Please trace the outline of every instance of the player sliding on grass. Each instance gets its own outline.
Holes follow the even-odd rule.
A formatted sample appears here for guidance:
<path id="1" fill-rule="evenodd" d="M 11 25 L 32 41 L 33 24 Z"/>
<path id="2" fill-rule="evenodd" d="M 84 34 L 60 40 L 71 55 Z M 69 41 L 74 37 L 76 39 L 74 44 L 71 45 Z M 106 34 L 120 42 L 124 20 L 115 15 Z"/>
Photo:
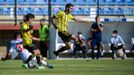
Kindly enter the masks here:
<path id="1" fill-rule="evenodd" d="M 23 39 L 22 41 L 20 33 L 16 32 L 18 33 L 14 33 L 13 38 L 14 36 L 14 40 L 11 41 L 11 47 L 8 54 L 6 55 L 9 55 L 5 58 L 2 59 L 5 60 L 6 60 L 6 58 L 10 57 L 13 52 L 13 51 L 17 52 L 14 58 L 13 59 L 17 57 L 18 55 L 20 57 L 24 64 L 25 62 L 26 64 L 27 59 L 31 56 L 31 54 L 28 50 L 24 48 L 22 43 Z M 38 66 L 37 61 L 35 57 L 34 56 L 32 60 L 28 62 L 28 68 L 38 68 Z M 48 68 L 52 68 L 54 67 L 46 62 L 47 59 L 45 59 L 41 58 L 40 60 L 42 65 L 45 66 L 47 66 Z M 39 69 L 40 69 L 40 68 L 39 67 Z"/>
<path id="2" fill-rule="evenodd" d="M 19 43 L 21 44 L 17 44 L 16 43 L 15 48 L 18 53 L 20 57 L 24 64 L 25 62 L 26 64 L 27 59 L 31 56 L 31 54 L 28 50 L 23 47 L 23 44 Z M 28 68 L 36 68 L 41 69 L 39 68 L 38 68 L 38 64 L 36 58 L 34 56 L 30 62 L 28 62 Z M 47 63 L 46 60 L 48 60 L 44 58 L 40 58 L 41 64 L 41 65 L 45 67 L 46 66 L 49 68 L 54 68 L 52 65 Z"/>
<path id="3" fill-rule="evenodd" d="M 73 20 L 79 22 L 86 22 L 87 24 L 88 21 L 77 19 L 73 16 L 69 13 L 71 13 L 73 9 L 73 5 L 69 3 L 70 4 L 66 4 L 64 12 L 63 10 L 62 10 L 57 13 L 57 14 L 52 17 L 52 23 L 55 28 L 58 29 L 58 34 L 65 44 L 65 46 L 61 47 L 58 51 L 54 51 L 54 53 L 57 57 L 59 53 L 69 49 L 71 48 L 71 46 L 69 42 L 71 41 L 69 40 L 73 40 L 77 42 L 78 43 L 79 43 L 78 40 L 78 38 L 74 35 L 70 33 L 69 34 L 67 27 L 68 29 L 68 24 L 69 20 Z M 57 19 L 58 26 L 56 26 L 55 19 Z"/>

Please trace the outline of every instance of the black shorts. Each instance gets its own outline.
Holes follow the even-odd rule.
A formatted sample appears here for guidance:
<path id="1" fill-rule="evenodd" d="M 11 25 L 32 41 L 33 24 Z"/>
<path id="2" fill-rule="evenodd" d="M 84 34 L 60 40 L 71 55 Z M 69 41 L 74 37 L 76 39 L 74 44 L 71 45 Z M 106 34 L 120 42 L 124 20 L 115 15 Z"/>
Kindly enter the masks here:
<path id="1" fill-rule="evenodd" d="M 123 45 L 122 45 L 115 47 L 114 48 L 114 43 L 113 45 L 112 43 L 110 49 L 113 51 L 117 50 L 116 51 L 123 48 Z"/>
<path id="2" fill-rule="evenodd" d="M 45 51 L 43 50 L 48 50 L 48 42 L 46 41 L 40 41 L 40 50 Z"/>
<path id="3" fill-rule="evenodd" d="M 26 48 L 29 52 L 33 53 L 34 50 L 38 50 L 37 49 L 34 45 L 28 46 L 30 45 L 25 45 L 24 48 Z"/>
<path id="4" fill-rule="evenodd" d="M 58 34 L 60 37 L 64 42 L 69 42 L 71 39 L 72 34 L 69 33 L 65 31 L 63 32 L 58 32 Z"/>

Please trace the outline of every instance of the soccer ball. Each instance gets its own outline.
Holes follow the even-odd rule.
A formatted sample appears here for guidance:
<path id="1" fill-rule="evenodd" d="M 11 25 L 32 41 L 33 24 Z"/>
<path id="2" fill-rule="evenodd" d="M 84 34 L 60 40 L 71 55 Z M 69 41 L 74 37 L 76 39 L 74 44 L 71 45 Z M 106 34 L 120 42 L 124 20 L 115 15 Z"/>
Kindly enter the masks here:
<path id="1" fill-rule="evenodd" d="M 28 67 L 31 68 L 36 68 L 37 64 L 36 58 L 32 58 L 34 59 L 32 60 L 28 63 Z"/>

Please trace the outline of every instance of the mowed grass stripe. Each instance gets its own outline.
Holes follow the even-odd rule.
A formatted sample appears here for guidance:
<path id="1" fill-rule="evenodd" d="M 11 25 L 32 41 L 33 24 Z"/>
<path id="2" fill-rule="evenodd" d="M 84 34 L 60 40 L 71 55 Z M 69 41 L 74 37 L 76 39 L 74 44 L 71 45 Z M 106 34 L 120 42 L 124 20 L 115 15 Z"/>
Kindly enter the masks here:
<path id="1" fill-rule="evenodd" d="M 22 63 L 20 60 L 10 60 L 6 61 L 0 61 L 0 75 L 9 75 L 7 74 L 14 75 L 114 75 L 112 74 L 119 75 L 134 75 L 134 60 L 49 60 L 48 62 L 54 65 L 56 67 L 53 69 L 48 69 L 46 68 L 45 70 L 31 69 L 25 69 L 21 67 Z"/>

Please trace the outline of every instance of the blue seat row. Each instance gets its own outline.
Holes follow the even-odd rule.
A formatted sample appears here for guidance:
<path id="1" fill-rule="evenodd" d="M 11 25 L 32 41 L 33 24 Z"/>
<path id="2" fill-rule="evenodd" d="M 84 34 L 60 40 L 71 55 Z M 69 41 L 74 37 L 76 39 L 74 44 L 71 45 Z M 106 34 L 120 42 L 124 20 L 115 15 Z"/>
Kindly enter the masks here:
<path id="1" fill-rule="evenodd" d="M 134 15 L 134 8 L 100 8 L 99 11 L 100 14 L 103 15 L 123 15 L 121 14 L 130 15 Z"/>
<path id="2" fill-rule="evenodd" d="M 110 8 L 99 8 L 99 14 L 104 15 L 123 15 L 121 14 L 130 15 L 134 15 L 134 8 L 112 8 L 108 7 Z M 46 7 L 43 8 L 39 7 L 34 8 L 28 7 L 23 7 L 25 8 L 19 7 L 17 9 L 17 13 L 18 15 L 22 15 L 30 13 L 32 13 L 36 15 L 47 15 L 48 13 L 48 8 Z M 84 7 L 74 7 L 74 9 L 72 13 L 72 14 L 77 15 L 90 15 L 90 12 L 93 12 L 89 10 L 91 9 L 90 8 Z M 12 11 L 13 13 L 13 8 L 7 7 L 1 7 L 0 10 L 0 14 L 7 15 L 9 15 Z M 64 7 L 55 7 L 52 9 L 52 13 L 55 14 L 60 10 L 64 10 Z"/>
<path id="3" fill-rule="evenodd" d="M 52 2 L 52 4 L 64 4 L 65 6 L 66 3 L 79 4 L 77 5 L 81 4 L 79 5 L 83 4 L 86 5 L 84 4 L 88 5 L 92 5 L 91 6 L 93 5 L 97 5 L 97 0 L 51 0 Z M 99 4 L 102 5 L 121 5 L 121 6 L 125 5 L 134 6 L 134 0 L 99 0 Z M 17 4 L 20 5 L 43 5 L 48 3 L 48 0 L 17 0 Z M 6 5 L 4 4 L 10 5 L 14 5 L 15 4 L 15 0 L 0 0 L 0 5 Z"/>
<path id="4" fill-rule="evenodd" d="M 36 8 L 24 7 L 26 8 L 18 7 L 17 9 L 17 13 L 18 15 L 22 15 L 30 13 L 32 13 L 36 15 L 47 15 L 48 13 L 48 8 L 47 7 L 43 8 L 40 7 Z M 72 13 L 72 14 L 77 15 L 89 15 L 90 13 L 90 8 L 83 8 L 77 7 L 79 8 L 74 8 L 73 12 Z M 0 9 L 0 14 L 6 15 L 10 15 L 11 12 L 13 12 L 13 8 L 7 7 L 3 7 L 1 8 Z M 64 10 L 64 7 L 55 7 L 52 9 L 53 13 L 54 14 L 55 14 L 60 10 Z"/>

